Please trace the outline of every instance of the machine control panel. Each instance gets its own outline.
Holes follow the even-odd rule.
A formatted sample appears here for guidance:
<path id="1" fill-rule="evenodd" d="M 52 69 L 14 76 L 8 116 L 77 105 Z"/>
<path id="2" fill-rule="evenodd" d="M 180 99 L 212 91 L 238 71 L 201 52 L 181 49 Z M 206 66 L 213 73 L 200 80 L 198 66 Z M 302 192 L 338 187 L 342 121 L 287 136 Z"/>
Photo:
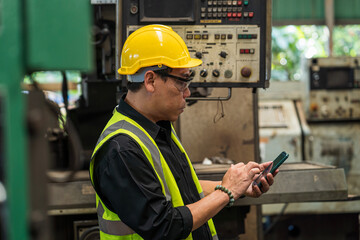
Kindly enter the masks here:
<path id="1" fill-rule="evenodd" d="M 192 83 L 224 83 L 228 85 L 239 83 L 256 83 L 260 81 L 260 27 L 252 25 L 235 25 L 217 26 L 215 25 L 203 26 L 179 25 L 175 25 L 171 27 L 183 38 L 189 50 L 191 57 L 201 59 L 203 64 L 193 69 L 194 77 Z M 137 29 L 140 26 L 128 26 L 129 33 Z"/>
<path id="2" fill-rule="evenodd" d="M 360 120 L 360 58 L 344 57 L 334 57 L 330 58 L 320 58 L 309 60 L 309 70 L 310 80 L 309 85 L 310 89 L 309 96 L 309 101 L 307 114 L 310 121 L 327 121 L 350 120 Z"/>
<path id="3" fill-rule="evenodd" d="M 151 24 L 162 24 L 170 26 L 183 38 L 189 50 L 191 57 L 201 59 L 204 63 L 194 69 L 194 79 L 190 85 L 194 87 L 258 87 L 267 88 L 270 75 L 270 47 L 271 41 L 270 37 L 271 27 L 271 0 L 224 1 L 216 0 L 205 0 L 201 1 L 189 0 L 179 1 L 157 0 L 132 0 L 123 2 L 123 42 L 134 31 L 141 26 Z"/>

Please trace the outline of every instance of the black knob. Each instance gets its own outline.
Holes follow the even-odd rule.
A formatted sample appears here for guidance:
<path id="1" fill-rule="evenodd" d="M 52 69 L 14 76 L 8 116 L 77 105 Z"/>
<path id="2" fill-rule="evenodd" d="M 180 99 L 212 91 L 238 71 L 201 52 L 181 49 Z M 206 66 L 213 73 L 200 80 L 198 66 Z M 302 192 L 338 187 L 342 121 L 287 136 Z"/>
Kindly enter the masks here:
<path id="1" fill-rule="evenodd" d="M 200 71 L 200 76 L 203 77 L 207 77 L 208 73 L 206 69 L 204 69 Z"/>
<path id="2" fill-rule="evenodd" d="M 196 73 L 195 70 L 190 70 L 190 77 L 194 78 L 192 77 L 194 77 Z"/>
<path id="3" fill-rule="evenodd" d="M 203 58 L 202 57 L 202 53 L 200 52 L 196 52 L 195 56 L 199 59 Z"/>
<path id="4" fill-rule="evenodd" d="M 223 58 L 226 58 L 228 54 L 226 52 L 222 51 L 221 51 L 219 55 Z"/>
<path id="5" fill-rule="evenodd" d="M 215 77 L 219 77 L 220 75 L 220 74 L 219 70 L 215 70 L 217 69 L 213 70 L 212 75 Z"/>

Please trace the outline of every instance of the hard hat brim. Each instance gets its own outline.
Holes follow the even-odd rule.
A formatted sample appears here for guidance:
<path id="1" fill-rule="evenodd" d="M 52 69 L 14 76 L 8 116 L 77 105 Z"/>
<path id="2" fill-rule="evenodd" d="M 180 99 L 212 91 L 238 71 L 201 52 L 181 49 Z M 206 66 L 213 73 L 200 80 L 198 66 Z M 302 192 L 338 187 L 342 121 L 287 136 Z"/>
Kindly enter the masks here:
<path id="1" fill-rule="evenodd" d="M 177 65 L 165 64 L 164 65 L 171 68 L 192 68 L 198 66 L 202 64 L 202 60 L 198 59 L 191 58 L 190 61 L 185 64 L 181 65 Z M 119 68 L 118 71 L 119 74 L 124 75 L 131 75 L 136 73 L 137 72 L 133 69 L 135 68 Z M 152 64 L 148 65 L 150 66 L 144 66 L 144 65 L 141 67 L 149 67 L 154 65 Z"/>
<path id="2" fill-rule="evenodd" d="M 191 60 L 186 64 L 181 66 L 171 67 L 173 68 L 192 68 L 198 66 L 202 64 L 202 60 L 198 59 L 191 58 Z M 172 66 L 168 66 L 170 67 Z"/>

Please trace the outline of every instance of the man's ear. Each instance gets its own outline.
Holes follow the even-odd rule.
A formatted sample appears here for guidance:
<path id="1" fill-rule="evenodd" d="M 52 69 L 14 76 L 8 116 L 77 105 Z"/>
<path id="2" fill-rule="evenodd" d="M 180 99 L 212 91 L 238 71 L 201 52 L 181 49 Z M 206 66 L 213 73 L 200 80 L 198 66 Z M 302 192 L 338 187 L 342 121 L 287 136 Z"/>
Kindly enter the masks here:
<path id="1" fill-rule="evenodd" d="M 156 76 L 154 72 L 150 70 L 151 71 L 147 71 L 144 76 L 144 85 L 147 91 L 150 92 L 154 92 L 155 88 L 154 84 Z"/>

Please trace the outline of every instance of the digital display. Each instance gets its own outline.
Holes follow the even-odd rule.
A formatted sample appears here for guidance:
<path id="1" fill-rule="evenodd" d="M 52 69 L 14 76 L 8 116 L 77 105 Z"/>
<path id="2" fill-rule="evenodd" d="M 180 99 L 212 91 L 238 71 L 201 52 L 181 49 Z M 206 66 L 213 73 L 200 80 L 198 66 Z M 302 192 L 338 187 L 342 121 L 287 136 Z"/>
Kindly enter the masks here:
<path id="1" fill-rule="evenodd" d="M 326 88 L 331 89 L 342 89 L 350 87 L 348 86 L 350 78 L 350 69 L 330 69 L 327 71 L 327 75 Z"/>
<path id="2" fill-rule="evenodd" d="M 140 0 L 140 22 L 194 22 L 194 14 L 195 4 L 194 0 L 169 1 L 167 0 Z"/>

